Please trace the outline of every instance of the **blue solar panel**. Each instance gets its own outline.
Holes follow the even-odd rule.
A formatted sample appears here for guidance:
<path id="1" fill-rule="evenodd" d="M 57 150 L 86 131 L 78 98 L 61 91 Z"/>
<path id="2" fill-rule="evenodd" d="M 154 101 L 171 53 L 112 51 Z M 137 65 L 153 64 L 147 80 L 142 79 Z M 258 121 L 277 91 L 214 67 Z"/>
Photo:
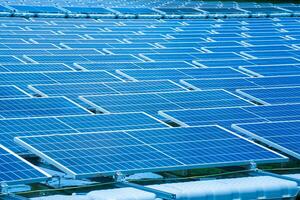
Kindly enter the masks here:
<path id="1" fill-rule="evenodd" d="M 283 105 L 261 106 L 244 107 L 228 108 L 200 109 L 188 110 L 159 111 L 159 114 L 172 121 L 178 124 L 191 126 L 202 125 L 206 125 L 217 124 L 221 125 L 225 127 L 229 127 L 233 124 L 238 123 L 250 123 L 255 122 L 274 121 L 291 120 L 295 120 L 299 119 L 300 114 L 300 104 L 293 104 L 289 105 Z"/>
<path id="2" fill-rule="evenodd" d="M 52 80 L 53 80 L 57 83 L 79 83 L 98 82 L 107 82 L 120 81 L 122 80 L 113 75 L 105 71 L 96 71 L 88 72 L 90 71 L 86 71 L 84 72 L 63 72 L 43 73 Z"/>
<path id="3" fill-rule="evenodd" d="M 0 116 L 7 118 L 32 117 L 52 116 L 67 115 L 71 115 L 88 114 L 89 112 L 67 99 L 62 97 L 55 98 L 27 98 L 5 99 L 0 99 Z"/>
<path id="4" fill-rule="evenodd" d="M 122 82 L 100 83 L 91 83 L 69 84 L 62 84 L 40 85 L 32 85 L 28 87 L 37 94 L 41 96 L 66 96 L 70 98 L 77 98 L 84 95 L 93 95 L 116 94 L 134 93 L 153 92 L 159 92 L 176 91 L 180 91 L 187 90 L 180 86 L 168 80 L 164 80 L 160 81 L 150 81 L 128 82 Z"/>
<path id="5" fill-rule="evenodd" d="M 296 103 L 300 103 L 300 87 L 283 87 L 279 88 L 269 88 L 245 89 L 237 90 L 237 92 L 241 95 L 242 95 L 251 100 L 262 103 L 263 104 L 275 104 Z"/>
<path id="6" fill-rule="evenodd" d="M 10 12 L 11 10 L 5 7 L 0 5 L 0 12 Z"/>
<path id="7" fill-rule="evenodd" d="M 234 91 L 238 88 L 242 89 L 243 88 L 255 88 L 259 87 L 259 86 L 249 80 L 245 78 L 229 78 L 227 79 L 193 79 L 189 80 L 189 79 L 184 80 L 180 80 L 180 83 L 186 86 L 191 89 L 201 89 L 205 90 L 210 89 L 225 89 L 230 91 Z"/>
<path id="8" fill-rule="evenodd" d="M 0 161 L 1 159 L 0 166 L 0 182 L 4 183 L 11 184 L 30 183 L 43 181 L 51 177 L 49 175 L 20 157 L 11 151 L 1 145 L 0 146 Z"/>
<path id="9" fill-rule="evenodd" d="M 267 65 L 263 66 L 255 66 L 241 67 L 240 69 L 251 74 L 252 74 L 260 76 L 278 76 L 295 75 L 299 75 L 300 73 L 300 66 L 298 65 L 280 65 L 276 66 L 270 65 Z"/>
<path id="10" fill-rule="evenodd" d="M 231 91 L 235 91 L 236 89 L 253 88 L 260 88 L 277 87 L 300 86 L 300 77 L 298 76 L 275 76 L 274 77 L 270 77 L 248 78 L 221 78 L 199 79 L 192 79 L 180 80 L 180 83 L 192 89 L 225 89 Z"/>
<path id="11" fill-rule="evenodd" d="M 288 122 L 276 122 L 245 124 L 236 124 L 232 127 L 242 133 L 247 135 L 252 138 L 268 145 L 296 158 L 300 159 L 299 137 L 299 133 L 300 121 L 292 121 Z"/>
<path id="12" fill-rule="evenodd" d="M 122 130 L 132 130 L 136 129 L 157 128 L 161 128 L 166 127 L 166 125 L 152 117 L 143 113 L 126 113 L 126 114 L 92 115 L 64 116 L 66 117 L 46 117 L 32 118 L 8 119 L 0 120 L 0 132 L 1 136 L 0 140 L 0 144 L 6 146 L 11 150 L 15 152 L 19 152 L 24 153 L 26 150 L 22 147 L 18 145 L 13 141 L 14 137 L 23 136 L 36 136 L 40 135 L 63 134 L 69 133 L 88 132 L 113 131 Z"/>
<path id="13" fill-rule="evenodd" d="M 30 84 L 52 84 L 56 82 L 45 75 L 41 73 L 0 73 L 0 85 L 9 85 L 26 86 Z"/>
<path id="14" fill-rule="evenodd" d="M 253 64 L 251 65 L 284 65 L 299 64 L 300 61 L 295 58 L 286 57 L 278 58 L 274 57 L 276 58 L 268 58 L 252 59 L 247 60 Z"/>
<path id="15" fill-rule="evenodd" d="M 166 127 L 166 125 L 152 117 L 143 113 L 127 113 L 123 114 L 107 114 L 97 115 L 83 116 L 67 117 L 63 117 L 57 118 L 62 122 L 75 129 L 80 132 L 95 132 L 106 131 L 129 130 L 139 129 L 156 128 L 161 128 Z"/>
<path id="16" fill-rule="evenodd" d="M 117 11 L 123 14 L 145 14 L 150 15 L 157 14 L 159 13 L 149 8 L 112 8 L 112 9 Z"/>
<path id="17" fill-rule="evenodd" d="M 112 14 L 112 12 L 104 8 L 94 7 L 77 7 L 73 6 L 71 7 L 64 7 L 64 9 L 65 9 L 71 12 L 71 13 L 75 13 L 90 14 Z"/>
<path id="18" fill-rule="evenodd" d="M 165 62 L 125 62 L 115 63 L 117 62 L 109 63 L 77 63 L 75 64 L 77 68 L 85 70 L 99 70 L 114 71 L 120 69 L 152 69 L 175 69 L 186 68 L 190 68 L 194 67 L 194 65 L 181 61 L 169 62 L 171 61 L 167 61 Z"/>
<path id="19" fill-rule="evenodd" d="M 167 14 L 171 15 L 175 14 L 179 15 L 190 14 L 199 14 L 203 13 L 203 12 L 193 8 L 159 8 L 157 9 Z"/>
<path id="20" fill-rule="evenodd" d="M 58 13 L 62 12 L 61 10 L 55 7 L 49 6 L 32 6 L 16 5 L 9 5 L 18 11 L 24 12 L 37 13 Z"/>
<path id="21" fill-rule="evenodd" d="M 204 67 L 232 67 L 236 68 L 240 66 L 243 66 L 252 65 L 252 63 L 245 59 L 236 59 L 234 60 L 221 60 L 203 61 L 198 61 L 198 60 L 194 62 L 196 65 Z"/>
<path id="22" fill-rule="evenodd" d="M 243 77 L 247 77 L 247 75 L 235 70 L 231 68 L 206 68 L 200 69 L 191 68 L 187 69 L 163 69 L 131 70 L 117 70 L 117 73 L 131 80 L 156 80 L 167 79 L 177 81 L 180 79 L 186 79 L 209 78 L 226 78 Z"/>
<path id="23" fill-rule="evenodd" d="M 208 127 L 176 128 L 145 130 L 139 131 L 81 134 L 72 134 L 52 136 L 28 137 L 16 138 L 17 142 L 52 164 L 74 177 L 89 177 L 103 175 L 113 176 L 117 171 L 127 174 L 139 172 L 156 171 L 168 171 L 173 170 L 203 168 L 234 165 L 247 165 L 253 161 L 259 163 L 282 162 L 287 160 L 285 156 L 280 155 L 247 140 L 233 133 L 215 126 Z"/>
<path id="24" fill-rule="evenodd" d="M 52 117 L 48 117 L 46 118 L 38 118 L 16 119 L 10 119 L 0 120 L 0 135 L 1 133 L 0 144 L 1 144 L 7 147 L 11 150 L 15 152 L 23 152 L 26 150 L 17 144 L 13 141 L 14 137 L 21 136 L 47 135 L 54 134 L 61 134 L 78 132 L 73 128 L 57 119 Z"/>
<path id="25" fill-rule="evenodd" d="M 14 86 L 0 86 L 0 99 L 5 98 L 16 98 L 29 97 L 29 94 L 28 94 L 20 89 Z"/>
<path id="26" fill-rule="evenodd" d="M 64 64 L 59 64 L 49 63 L 47 64 L 17 64 L 19 65 L 13 64 L 2 64 L 2 66 L 1 67 L 5 69 L 8 72 L 44 72 L 67 71 L 74 71 L 73 69 Z"/>
<path id="27" fill-rule="evenodd" d="M 225 91 L 221 90 L 216 90 L 214 91 L 196 91 L 178 92 L 138 94 L 110 95 L 89 96 L 81 97 L 82 100 L 91 105 L 91 106 L 104 112 L 118 113 L 123 112 L 133 112 L 142 111 L 156 115 L 159 110 L 189 109 L 196 108 L 202 108 L 223 107 L 227 106 L 231 107 L 236 106 L 245 106 L 250 105 L 250 103 Z"/>
<path id="28" fill-rule="evenodd" d="M 243 58 L 239 55 L 234 53 L 229 52 L 231 53 L 226 52 L 228 53 L 168 53 L 158 54 L 160 53 L 152 54 L 142 54 L 142 56 L 151 61 L 165 61 L 169 60 L 178 61 L 187 61 L 200 60 L 204 61 L 211 60 L 235 59 L 239 59 Z M 180 46 L 183 47 L 185 46 Z M 190 47 L 192 46 L 187 46 Z"/>
<path id="29" fill-rule="evenodd" d="M 0 64 L 8 64 L 6 63 L 15 64 L 23 64 L 21 63 L 23 62 L 18 59 L 12 56 L 0 56 Z"/>
<path id="30" fill-rule="evenodd" d="M 48 56 L 27 56 L 29 59 L 40 63 L 67 63 L 86 62 L 98 62 L 100 61 L 104 63 L 111 62 L 140 62 L 141 60 L 137 58 L 130 55 L 81 55 L 73 56 L 69 55 L 59 56 L 61 55 L 50 56 L 46 55 Z"/>
<path id="31" fill-rule="evenodd" d="M 246 51 L 241 53 L 246 54 L 252 56 L 250 57 L 261 58 L 270 58 L 287 57 L 294 57 L 292 56 L 296 57 L 296 55 L 292 53 L 293 51 L 292 49 L 288 51 L 273 51 L 275 50 L 267 51 Z"/>

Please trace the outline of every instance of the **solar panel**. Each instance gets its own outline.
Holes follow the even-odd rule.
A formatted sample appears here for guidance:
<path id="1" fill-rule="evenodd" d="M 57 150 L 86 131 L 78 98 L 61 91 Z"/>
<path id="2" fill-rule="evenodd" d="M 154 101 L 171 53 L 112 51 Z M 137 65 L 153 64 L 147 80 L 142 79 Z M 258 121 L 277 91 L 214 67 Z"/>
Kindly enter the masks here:
<path id="1" fill-rule="evenodd" d="M 0 116 L 7 118 L 33 117 L 51 116 L 68 115 L 72 115 L 89 114 L 89 112 L 81 107 L 80 107 L 68 99 L 63 97 L 59 97 L 55 98 L 27 98 L 5 99 L 0 99 Z"/>
<path id="2" fill-rule="evenodd" d="M 0 99 L 7 98 L 16 98 L 29 97 L 30 95 L 25 92 L 26 91 L 23 91 L 19 88 L 15 86 L 0 86 Z"/>
<path id="3" fill-rule="evenodd" d="M 245 11 L 239 10 L 235 8 L 201 8 L 201 10 L 205 10 L 203 11 L 207 12 L 211 14 L 230 14 L 245 13 Z"/>
<path id="4" fill-rule="evenodd" d="M 155 171 L 165 171 L 214 167 L 247 165 L 251 162 L 264 163 L 282 162 L 288 159 L 283 156 L 256 144 L 222 128 L 214 126 L 207 127 L 175 128 L 119 132 L 80 134 L 71 134 L 51 136 L 28 137 L 16 138 L 17 142 L 45 160 L 59 168 L 65 172 L 77 178 L 99 176 L 111 176 L 118 172 L 129 174 L 140 172 Z"/>
<path id="5" fill-rule="evenodd" d="M 64 9 L 65 9 L 71 12 L 71 13 L 75 13 L 90 14 L 112 14 L 112 12 L 104 8 L 94 7 L 79 7 L 73 6 L 71 7 L 64 7 Z"/>
<path id="6" fill-rule="evenodd" d="M 112 8 L 112 9 L 117 11 L 123 14 L 146 14 L 148 15 L 159 14 L 159 13 L 149 8 Z"/>
<path id="7" fill-rule="evenodd" d="M 129 79 L 134 81 L 139 80 L 156 80 L 167 79 L 177 81 L 181 79 L 187 79 L 210 78 L 226 78 L 243 77 L 247 77 L 247 75 L 235 70 L 231 68 L 204 68 L 200 69 L 194 68 L 189 68 L 185 69 L 158 69 L 136 70 L 117 70 L 116 72 L 121 75 Z"/>
<path id="8" fill-rule="evenodd" d="M 0 166 L 0 182 L 4 183 L 11 184 L 30 183 L 43 181 L 51 177 L 49 175 L 33 165 L 27 161 L 1 145 L 0 146 L 0 161 L 1 159 Z"/>
<path id="9" fill-rule="evenodd" d="M 165 68 L 170 69 L 175 68 L 173 69 L 184 68 L 190 68 L 194 67 L 194 65 L 181 61 L 169 62 L 171 61 L 167 61 L 165 62 L 124 62 L 116 63 L 118 62 L 108 63 L 75 63 L 75 66 L 80 69 L 85 70 L 100 70 L 113 71 L 123 69 L 153 69 L 158 68 L 156 69 L 161 69 Z"/>
<path id="10" fill-rule="evenodd" d="M 63 12 L 59 9 L 55 7 L 51 6 L 33 6 L 17 5 L 10 5 L 10 6 L 18 11 L 24 12 L 37 13 L 60 13 Z"/>
<path id="11" fill-rule="evenodd" d="M 188 126 L 205 125 L 217 124 L 225 127 L 229 127 L 233 124 L 240 123 L 250 123 L 255 122 L 274 121 L 291 120 L 295 120 L 299 119 L 300 114 L 300 104 L 289 104 L 287 105 L 280 105 L 260 106 L 225 108 L 202 109 L 186 110 L 181 110 L 161 111 L 158 113 L 162 116 L 176 123 L 184 126 Z"/>
<path id="12" fill-rule="evenodd" d="M 179 91 L 188 90 L 169 80 L 156 80 L 154 81 L 146 81 L 126 82 L 120 82 L 103 83 L 106 85 L 119 93 L 123 94 L 130 93 L 147 93 L 152 92 L 150 93 L 157 92 L 162 92 Z"/>
<path id="13" fill-rule="evenodd" d="M 0 73 L 0 85 L 9 85 L 26 86 L 30 84 L 51 84 L 56 82 L 45 75 L 41 73 Z"/>
<path id="14" fill-rule="evenodd" d="M 274 13 L 287 13 L 287 11 L 284 11 L 280 9 L 273 7 L 260 8 L 254 7 L 256 8 L 243 8 L 243 9 L 252 13 L 252 14 L 261 13 L 267 14 Z"/>
<path id="15" fill-rule="evenodd" d="M 66 96 L 70 98 L 78 98 L 79 96 L 90 95 L 118 94 L 133 93 L 156 92 L 178 91 L 182 91 L 186 90 L 186 89 L 168 80 L 161 80 L 163 81 L 157 80 L 159 81 L 149 81 L 127 82 L 121 82 L 99 83 L 85 83 L 63 84 L 39 85 L 30 85 L 29 88 L 37 94 L 44 97 L 51 96 Z"/>
<path id="16" fill-rule="evenodd" d="M 300 121 L 289 121 L 287 122 L 272 122 L 264 123 L 242 124 L 237 124 L 233 125 L 234 129 L 254 139 L 266 144 L 283 152 L 300 160 L 300 150 L 298 145 Z"/>
<path id="17" fill-rule="evenodd" d="M 190 14 L 199 14 L 203 13 L 203 12 L 193 8 L 159 8 L 157 9 L 167 14 L 171 15 L 175 14 L 179 15 Z"/>
<path id="18" fill-rule="evenodd" d="M 0 64 L 5 64 L 9 63 L 14 64 L 22 64 L 23 62 L 16 58 L 12 56 L 0 56 Z"/>
<path id="19" fill-rule="evenodd" d="M 26 150 L 22 147 L 18 145 L 13 141 L 14 137 L 23 136 L 36 136 L 41 135 L 64 134 L 68 133 L 109 131 L 126 130 L 142 129 L 151 128 L 158 128 L 167 127 L 164 123 L 146 114 L 142 113 L 127 113 L 125 114 L 116 114 L 88 115 L 69 116 L 55 117 L 48 117 L 30 118 L 8 119 L 0 120 L 0 143 L 15 152 L 25 153 Z"/>
<path id="20" fill-rule="evenodd" d="M 279 88 L 263 88 L 249 89 L 245 89 L 237 90 L 238 93 L 243 96 L 251 100 L 262 103 L 263 104 L 275 104 L 296 103 L 300 103 L 300 87 L 283 87 Z"/>
<path id="21" fill-rule="evenodd" d="M 227 52 L 223 53 L 167 53 L 159 54 L 161 53 L 145 54 L 141 54 L 141 56 L 147 60 L 152 61 L 165 61 L 169 60 L 174 61 L 187 61 L 200 60 L 204 61 L 211 60 L 221 60 L 225 59 L 226 60 L 235 59 L 239 59 L 244 58 L 239 55 L 231 52 Z M 194 47 L 192 46 L 186 46 L 189 47 Z M 184 46 L 179 46 L 182 47 L 186 47 Z"/>
<path id="22" fill-rule="evenodd" d="M 275 76 L 273 77 L 268 77 L 246 78 L 219 78 L 197 79 L 192 79 L 180 80 L 180 83 L 192 89 L 224 89 L 232 91 L 235 91 L 236 89 L 253 88 L 260 88 L 279 87 L 300 86 L 300 77 L 298 76 Z"/>
<path id="23" fill-rule="evenodd" d="M 17 64 L 19 65 L 13 64 L 2 64 L 2 68 L 6 69 L 7 72 L 49 72 L 62 71 L 60 72 L 67 71 L 74 71 L 73 69 L 68 66 L 64 64 L 49 63 L 47 64 Z"/>
<path id="24" fill-rule="evenodd" d="M 237 68 L 238 67 L 240 66 L 251 65 L 251 64 L 252 63 L 245 59 L 238 59 L 240 60 L 234 59 L 236 60 L 221 60 L 203 61 L 197 61 L 199 60 L 192 62 L 199 66 L 206 67 L 210 67 L 208 68 L 215 67 L 224 67 L 224 66 Z"/>
<path id="25" fill-rule="evenodd" d="M 76 55 L 78 56 L 66 55 L 61 56 L 59 55 L 51 56 L 46 55 L 44 56 L 27 56 L 29 59 L 39 63 L 67 63 L 86 62 L 98 62 L 100 61 L 104 63 L 111 62 L 139 62 L 143 61 L 131 55 Z M 90 45 L 88 44 L 83 44 L 86 45 Z M 89 47 L 84 47 L 87 48 L 91 48 Z M 78 45 L 80 44 L 75 44 Z"/>
<path id="26" fill-rule="evenodd" d="M 121 81 L 121 79 L 105 71 L 96 71 L 88 72 L 90 71 L 86 71 L 82 72 L 63 72 L 43 73 L 52 80 L 53 80 L 57 83 L 79 83 L 98 82 L 106 82 Z"/>
<path id="27" fill-rule="evenodd" d="M 0 5 L 0 12 L 10 12 L 11 10 L 5 7 Z"/>
<path id="28" fill-rule="evenodd" d="M 97 115 L 66 117 L 59 117 L 58 120 L 64 123 L 80 132 L 96 132 L 126 130 L 142 129 L 155 128 L 162 128 L 168 126 L 151 116 L 144 113 L 125 113 L 123 114 L 105 114 Z"/>
<path id="29" fill-rule="evenodd" d="M 271 65 L 269 65 L 264 66 L 250 66 L 240 67 L 240 69 L 244 71 L 254 75 L 265 76 L 278 76 L 295 75 L 299 75 L 300 73 L 300 66 L 298 65 L 281 65 L 275 66 Z"/>
<path id="30" fill-rule="evenodd" d="M 214 89 L 225 89 L 229 91 L 234 91 L 238 88 L 242 89 L 245 88 L 256 88 L 260 87 L 260 86 L 252 82 L 251 83 L 251 79 L 241 78 L 228 78 L 224 79 L 220 78 L 221 79 L 190 79 L 180 80 L 180 83 L 186 86 L 191 89 L 199 90 L 199 89 L 203 90 Z"/>
<path id="31" fill-rule="evenodd" d="M 78 131 L 68 125 L 53 117 L 48 117 L 46 118 L 37 118 L 15 119 L 8 119 L 0 120 L 0 143 L 8 148 L 13 151 L 18 153 L 21 152 L 25 152 L 24 148 L 18 145 L 13 141 L 14 137 L 21 136 L 30 136 L 41 135 L 60 134 L 73 133 Z"/>
<path id="32" fill-rule="evenodd" d="M 159 110 L 189 109 L 196 108 L 224 107 L 225 106 L 245 106 L 250 105 L 250 103 L 232 94 L 222 90 L 215 90 L 213 91 L 195 91 L 179 92 L 157 93 L 135 94 L 109 95 L 90 96 L 86 96 L 80 97 L 83 101 L 87 103 L 91 106 L 103 112 L 119 113 L 124 112 L 136 112 L 143 111 L 147 113 L 156 115 Z"/>
<path id="33" fill-rule="evenodd" d="M 253 64 L 251 65 L 284 65 L 299 64 L 299 60 L 298 60 L 295 58 L 287 57 L 283 57 L 285 58 L 268 58 L 252 59 L 247 60 Z"/>

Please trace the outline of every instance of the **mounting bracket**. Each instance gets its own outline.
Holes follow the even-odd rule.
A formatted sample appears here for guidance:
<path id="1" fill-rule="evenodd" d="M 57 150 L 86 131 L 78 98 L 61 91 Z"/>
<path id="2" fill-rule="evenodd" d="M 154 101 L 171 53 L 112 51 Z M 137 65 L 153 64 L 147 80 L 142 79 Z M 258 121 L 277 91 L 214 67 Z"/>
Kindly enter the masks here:
<path id="1" fill-rule="evenodd" d="M 290 177 L 277 174 L 269 172 L 263 171 L 265 170 L 258 169 L 256 163 L 252 162 L 250 165 L 250 174 L 255 175 L 260 175 L 269 176 L 277 178 L 291 181 L 296 182 L 299 186 L 300 184 L 300 179 Z"/>
<path id="2" fill-rule="evenodd" d="M 7 183 L 3 182 L 1 182 L 0 185 L 0 190 L 1 188 L 0 193 L 2 194 L 2 198 L 1 196 L 0 199 L 7 200 L 28 200 L 28 198 L 13 194 L 9 192 L 9 187 Z"/>
<path id="3" fill-rule="evenodd" d="M 120 172 L 116 172 L 116 173 L 114 176 L 114 178 L 117 183 L 115 184 L 116 186 L 121 188 L 124 187 L 131 187 L 140 190 L 156 194 L 158 198 L 164 199 L 167 200 L 175 200 L 176 198 L 176 194 L 174 194 L 159 190 L 155 189 L 140 185 L 133 183 L 131 183 L 125 180 L 125 177 L 127 177 Z"/>

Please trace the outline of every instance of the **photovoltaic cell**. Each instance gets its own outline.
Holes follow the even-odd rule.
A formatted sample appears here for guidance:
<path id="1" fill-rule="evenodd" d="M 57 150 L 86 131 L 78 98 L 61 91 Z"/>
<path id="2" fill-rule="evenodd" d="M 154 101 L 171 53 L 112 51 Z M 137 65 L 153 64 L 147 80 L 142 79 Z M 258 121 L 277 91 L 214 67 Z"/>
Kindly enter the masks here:
<path id="1" fill-rule="evenodd" d="M 35 13 L 60 13 L 63 12 L 59 9 L 55 7 L 51 6 L 32 6 L 16 5 L 11 5 L 11 7 L 12 7 L 18 11 L 24 12 Z"/>
<path id="2" fill-rule="evenodd" d="M 84 132 L 94 132 L 113 131 L 128 130 L 152 128 L 161 128 L 166 127 L 166 125 L 152 117 L 143 113 L 127 113 L 125 114 L 119 114 L 85 115 L 72 116 L 52 117 L 24 118 L 14 119 L 8 119 L 0 120 L 0 144 L 5 146 L 11 150 L 15 152 L 25 153 L 25 149 L 13 141 L 14 137 L 27 136 L 49 135 L 56 134 L 62 134 Z"/>
<path id="3" fill-rule="evenodd" d="M 14 86 L 0 86 L 0 99 L 7 98 L 20 98 L 29 97 L 29 95 L 25 93 L 25 92 L 18 88 Z"/>
<path id="4" fill-rule="evenodd" d="M 112 12 L 106 9 L 97 7 L 79 7 L 74 6 L 70 7 L 64 7 L 64 9 L 66 9 L 72 13 L 76 13 L 89 14 L 112 14 Z"/>
<path id="5" fill-rule="evenodd" d="M 39 63 L 69 63 L 88 62 L 98 62 L 100 61 L 104 63 L 111 62 L 140 62 L 141 60 L 131 55 L 76 55 L 78 56 L 70 55 L 58 55 L 50 56 L 46 55 L 44 56 L 27 56 L 29 59 L 35 61 Z M 89 46 L 88 46 L 84 48 L 93 48 Z M 78 45 L 83 45 L 81 44 L 75 44 Z M 88 44 L 82 44 L 85 45 L 90 45 Z M 79 47 L 74 47 L 77 48 Z M 106 47 L 101 47 L 104 48 Z"/>
<path id="6" fill-rule="evenodd" d="M 224 79 L 220 78 L 222 79 L 190 79 L 180 80 L 180 83 L 188 87 L 188 88 L 195 89 L 207 90 L 212 89 L 225 89 L 229 91 L 234 91 L 238 88 L 256 88 L 261 86 L 257 85 L 249 80 L 249 81 L 245 78 L 230 78 Z"/>
<path id="7" fill-rule="evenodd" d="M 67 71 L 74 71 L 73 69 L 64 64 L 58 64 L 50 63 L 48 64 L 22 64 L 17 65 L 7 64 L 0 66 L 3 67 L 8 72 L 49 72 L 62 71 L 60 72 Z"/>
<path id="8" fill-rule="evenodd" d="M 222 128 L 215 126 L 209 126 L 207 127 L 175 128 L 117 132 L 103 133 L 77 134 L 71 134 L 51 136 L 27 137 L 16 138 L 17 142 L 45 160 L 61 169 L 65 172 L 75 177 L 89 177 L 103 175 L 113 176 L 117 171 L 127 174 L 152 171 L 164 171 L 213 167 L 246 165 L 253 161 L 259 163 L 282 162 L 287 160 L 285 157 L 275 153 Z"/>
<path id="9" fill-rule="evenodd" d="M 28 162 L 17 155 L 3 146 L 1 144 L 0 147 L 0 178 L 0 182 L 6 183 L 9 184 L 13 184 L 30 183 L 43 181 L 50 177 L 51 176 L 42 171 Z"/>
<path id="10" fill-rule="evenodd" d="M 272 77 L 268 77 L 248 78 L 219 78 L 213 79 L 215 78 L 207 79 L 196 79 L 184 80 L 180 80 L 180 83 L 188 87 L 188 88 L 197 89 L 207 90 L 208 89 L 225 89 L 231 91 L 235 91 L 236 89 L 255 88 L 260 88 L 279 87 L 283 87 L 300 86 L 300 76 L 276 76 Z"/>
<path id="11" fill-rule="evenodd" d="M 164 111 L 160 111 L 159 114 L 167 119 L 168 119 L 184 126 L 191 126 L 204 125 L 217 124 L 226 127 L 231 127 L 232 124 L 241 123 L 248 123 L 257 122 L 272 121 L 295 120 L 299 119 L 300 114 L 300 104 L 288 104 L 286 105 L 255 106 L 244 107 L 226 108 L 200 109 L 188 110 L 180 110 Z"/>
<path id="12" fill-rule="evenodd" d="M 271 66 L 265 65 L 267 66 L 255 66 L 241 67 L 240 69 L 247 72 L 255 75 L 266 76 L 280 76 L 295 75 L 299 75 L 300 73 L 300 66 L 298 65 L 280 65 L 276 66 L 270 65 Z"/>
<path id="13" fill-rule="evenodd" d="M 237 124 L 233 125 L 234 129 L 241 132 L 241 133 L 245 134 L 254 139 L 266 144 L 300 160 L 300 150 L 298 140 L 299 142 L 299 133 L 300 121 L 289 121 L 287 122 L 276 122 L 245 124 Z"/>
<path id="14" fill-rule="evenodd" d="M 156 80 L 167 79 L 177 81 L 180 79 L 189 79 L 210 78 L 226 78 L 243 77 L 247 77 L 247 75 L 235 70 L 231 68 L 204 68 L 200 69 L 192 68 L 186 69 L 155 69 L 147 70 L 117 70 L 117 73 L 131 80 Z"/>
<path id="15" fill-rule="evenodd" d="M 5 99 L 0 99 L 0 116 L 7 118 L 33 117 L 51 116 L 68 115 L 72 115 L 89 114 L 88 111 L 80 107 L 66 98 L 60 97 L 55 98 L 27 98 Z"/>
<path id="16" fill-rule="evenodd" d="M 0 120 L 0 144 L 5 146 L 11 150 L 17 153 L 26 151 L 24 148 L 17 144 L 13 141 L 14 137 L 23 136 L 32 136 L 43 135 L 60 134 L 73 133 L 78 131 L 68 125 L 63 123 L 59 120 L 53 117 L 49 117 L 45 118 L 37 118 L 15 119 L 8 119 Z"/>
<path id="17" fill-rule="evenodd" d="M 217 90 L 213 91 L 198 91 L 176 92 L 159 93 L 131 94 L 113 95 L 87 96 L 80 98 L 91 106 L 103 112 L 119 113 L 122 112 L 136 112 L 143 111 L 152 114 L 156 115 L 159 110 L 189 109 L 196 108 L 226 107 L 227 106 L 231 107 L 236 106 L 244 106 L 251 105 L 250 103 L 232 94 L 222 90 Z"/>
<path id="18" fill-rule="evenodd" d="M 158 92 L 181 91 L 187 90 L 182 87 L 168 80 L 161 80 L 163 81 L 157 80 L 159 81 L 149 81 L 127 82 L 119 82 L 97 83 L 90 83 L 68 84 L 62 84 L 40 85 L 30 85 L 29 88 L 37 94 L 43 96 L 66 96 L 70 98 L 78 98 L 79 96 L 90 95 L 96 95 L 115 94 L 138 93 Z"/>
<path id="19" fill-rule="evenodd" d="M 263 104 L 277 104 L 300 103 L 300 87 L 284 87 L 280 88 L 269 88 L 245 89 L 237 90 L 238 93 L 248 98 L 249 99 L 259 102 Z"/>
<path id="20" fill-rule="evenodd" d="M 63 117 L 57 118 L 62 122 L 66 124 L 80 132 L 94 132 L 107 131 L 130 130 L 138 129 L 157 128 L 161 128 L 166 127 L 166 125 L 151 117 L 143 113 L 126 113 L 122 114 L 107 114 L 95 115 L 85 116 Z"/>
<path id="21" fill-rule="evenodd" d="M 91 72 L 88 71 L 84 72 L 63 72 L 43 73 L 52 80 L 53 80 L 57 83 L 79 83 L 98 82 L 106 82 L 121 81 L 120 79 L 116 77 L 105 71 L 93 71 Z"/>
<path id="22" fill-rule="evenodd" d="M 15 64 L 22 64 L 22 62 L 18 59 L 12 56 L 0 56 L 0 64 L 4 64 L 8 63 Z"/>

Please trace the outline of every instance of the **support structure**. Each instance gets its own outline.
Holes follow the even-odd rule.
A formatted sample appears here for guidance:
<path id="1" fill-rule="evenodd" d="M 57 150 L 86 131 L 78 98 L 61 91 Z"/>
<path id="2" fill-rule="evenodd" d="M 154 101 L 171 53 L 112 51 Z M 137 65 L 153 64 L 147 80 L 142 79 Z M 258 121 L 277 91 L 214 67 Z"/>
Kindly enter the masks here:
<path id="1" fill-rule="evenodd" d="M 131 183 L 125 180 L 125 176 L 122 173 L 118 172 L 117 172 L 114 177 L 115 181 L 118 183 L 114 184 L 118 187 L 131 187 L 140 190 L 156 194 L 158 198 L 164 199 L 167 200 L 175 200 L 176 198 L 176 194 L 174 194 L 159 190 L 147 187 L 133 183 Z"/>
<path id="2" fill-rule="evenodd" d="M 1 182 L 0 185 L 0 193 L 2 196 L 1 195 L 0 199 L 7 200 L 27 200 L 29 199 L 18 195 L 13 194 L 9 192 L 9 185 L 7 183 L 3 182 Z"/>
<path id="3" fill-rule="evenodd" d="M 254 162 L 250 164 L 250 174 L 253 175 L 257 175 L 255 176 L 260 175 L 269 176 L 277 178 L 291 181 L 296 182 L 299 186 L 300 184 L 300 179 L 290 177 L 277 174 L 269 172 L 264 171 L 260 169 L 258 169 L 256 163 L 255 164 Z"/>

